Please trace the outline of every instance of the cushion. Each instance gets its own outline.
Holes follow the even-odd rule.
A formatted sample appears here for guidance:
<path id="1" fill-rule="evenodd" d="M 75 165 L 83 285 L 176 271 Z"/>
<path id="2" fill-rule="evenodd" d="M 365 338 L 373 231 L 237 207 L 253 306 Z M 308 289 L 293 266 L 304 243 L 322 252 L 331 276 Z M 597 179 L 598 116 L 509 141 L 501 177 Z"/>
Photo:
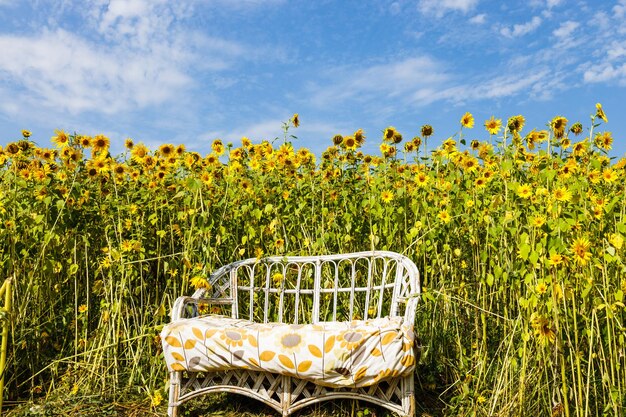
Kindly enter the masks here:
<path id="1" fill-rule="evenodd" d="M 221 316 L 211 315 L 188 319 L 180 319 L 165 326 L 160 334 L 169 371 L 221 371 L 236 368 L 270 372 L 309 380 L 321 385 L 333 387 L 362 387 L 372 385 L 385 379 L 410 373 L 415 368 L 414 334 L 411 326 L 403 325 L 401 317 L 385 318 L 344 322 L 324 322 L 303 325 L 275 323 L 260 324 L 245 320 Z"/>

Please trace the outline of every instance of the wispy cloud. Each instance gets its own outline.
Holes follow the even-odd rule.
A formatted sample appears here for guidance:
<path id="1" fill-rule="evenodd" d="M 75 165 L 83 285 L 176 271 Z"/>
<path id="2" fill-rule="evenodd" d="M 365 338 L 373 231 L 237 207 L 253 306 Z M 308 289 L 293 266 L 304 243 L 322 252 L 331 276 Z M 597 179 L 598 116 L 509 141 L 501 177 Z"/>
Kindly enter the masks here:
<path id="1" fill-rule="evenodd" d="M 580 25 L 578 22 L 572 21 L 568 21 L 561 24 L 557 29 L 553 31 L 553 35 L 554 35 L 558 38 L 564 39 L 569 38 L 572 34 Z"/>
<path id="2" fill-rule="evenodd" d="M 529 22 L 522 24 L 515 24 L 512 28 L 506 27 L 502 28 L 500 31 L 501 34 L 506 37 L 511 38 L 522 36 L 534 31 L 542 24 L 542 20 L 539 16 L 534 16 Z"/>
<path id="3" fill-rule="evenodd" d="M 469 19 L 469 22 L 473 24 L 484 24 L 486 21 L 486 17 L 488 16 L 484 13 L 481 13 Z"/>
<path id="4" fill-rule="evenodd" d="M 467 13 L 477 5 L 479 0 L 419 0 L 418 7 L 419 11 L 425 14 L 434 15 L 438 17 L 442 17 L 446 13 L 450 11 L 455 11 Z"/>
<path id="5" fill-rule="evenodd" d="M 395 62 L 374 65 L 364 69 L 345 68 L 330 75 L 335 78 L 330 84 L 325 86 L 315 85 L 311 87 L 312 99 L 313 103 L 321 107 L 334 103 L 356 98 L 365 99 L 376 97 L 386 98 L 407 97 L 414 95 L 415 91 L 439 85 L 448 78 L 445 72 L 439 63 L 431 58 L 423 56 L 409 58 Z"/>

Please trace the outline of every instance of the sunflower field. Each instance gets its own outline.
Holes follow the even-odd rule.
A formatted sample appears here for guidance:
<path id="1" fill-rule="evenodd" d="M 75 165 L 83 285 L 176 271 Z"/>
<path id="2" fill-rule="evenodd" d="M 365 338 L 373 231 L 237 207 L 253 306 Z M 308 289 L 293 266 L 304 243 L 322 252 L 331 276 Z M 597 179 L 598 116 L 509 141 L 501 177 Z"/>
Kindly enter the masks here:
<path id="1" fill-rule="evenodd" d="M 291 143 L 299 121 L 297 115 L 283 125 L 284 138 L 256 143 L 242 137 L 240 147 L 214 140 L 211 153 L 203 156 L 180 145 L 164 144 L 153 150 L 127 139 L 124 154 L 111 156 L 109 138 L 56 132 L 48 149 L 34 145 L 29 132 L 0 149 L 0 270 L 3 277 L 15 277 L 12 314 L 2 318 L 10 327 L 5 399 L 42 398 L 61 392 L 70 397 L 101 395 L 116 398 L 132 393 L 149 398 L 155 409 L 165 411 L 167 374 L 158 336 L 175 298 L 206 284 L 207 275 L 218 266 L 240 259 L 280 254 L 322 254 L 380 249 L 401 252 L 415 261 L 422 274 L 423 295 L 417 311 L 417 331 L 423 348 L 416 376 L 418 411 L 421 396 L 436 396 L 443 402 L 445 415 L 480 416 L 579 416 L 622 415 L 626 407 L 625 311 L 626 159 L 609 158 L 613 135 L 603 129 L 608 119 L 598 103 L 587 127 L 558 115 L 542 130 L 526 130 L 524 116 L 488 119 L 478 133 L 471 113 L 462 116 L 459 133 L 434 145 L 435 129 L 425 124 L 411 140 L 391 127 L 372 140 L 381 144 L 375 156 L 363 152 L 364 131 L 335 136 L 321 156 Z"/>

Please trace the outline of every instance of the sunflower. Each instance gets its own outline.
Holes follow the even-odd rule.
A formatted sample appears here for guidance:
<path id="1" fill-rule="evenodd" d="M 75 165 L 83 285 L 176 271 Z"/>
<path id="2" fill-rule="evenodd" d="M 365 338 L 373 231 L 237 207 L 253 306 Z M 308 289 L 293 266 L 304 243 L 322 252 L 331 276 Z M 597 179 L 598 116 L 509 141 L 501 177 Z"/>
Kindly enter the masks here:
<path id="1" fill-rule="evenodd" d="M 565 258 L 563 255 L 556 253 L 552 253 L 548 258 L 548 264 L 551 266 L 557 266 L 562 264 L 565 262 Z"/>
<path id="2" fill-rule="evenodd" d="M 299 118 L 299 114 L 297 113 L 295 114 L 294 114 L 291 120 L 292 123 L 295 128 L 298 128 L 300 124 Z"/>
<path id="3" fill-rule="evenodd" d="M 621 234 L 617 233 L 613 233 L 608 236 L 608 240 L 610 244 L 618 250 L 620 250 L 623 246 L 624 242 L 624 238 Z"/>
<path id="4" fill-rule="evenodd" d="M 396 132 L 393 137 L 392 140 L 393 143 L 396 144 L 400 143 L 403 139 L 403 135 L 398 132 Z"/>
<path id="5" fill-rule="evenodd" d="M 618 173 L 611 168 L 607 168 L 603 170 L 602 175 L 603 180 L 607 183 L 612 183 L 616 180 L 618 179 Z"/>
<path id="6" fill-rule="evenodd" d="M 365 141 L 365 137 L 364 133 L 362 129 L 358 129 L 353 135 L 359 147 L 363 145 Z"/>
<path id="7" fill-rule="evenodd" d="M 164 144 L 160 145 L 159 150 L 160 154 L 165 158 L 167 158 L 173 155 L 175 151 L 174 145 L 170 144 Z"/>
<path id="8" fill-rule="evenodd" d="M 427 138 L 434 134 L 434 131 L 432 126 L 427 124 L 428 125 L 423 125 L 421 128 L 421 135 L 426 138 Z"/>
<path id="9" fill-rule="evenodd" d="M 554 342 L 556 338 L 555 327 L 550 323 L 548 319 L 535 313 L 531 314 L 531 324 L 534 330 L 535 335 L 541 344 L 548 345 Z"/>
<path id="10" fill-rule="evenodd" d="M 587 238 L 583 237 L 578 237 L 572 244 L 571 249 L 575 262 L 581 266 L 586 264 L 591 258 L 591 254 L 589 251 L 591 244 Z"/>
<path id="11" fill-rule="evenodd" d="M 496 120 L 494 116 L 490 116 L 492 117 L 486 121 L 485 121 L 484 125 L 487 131 L 490 135 L 497 135 L 501 129 L 502 123 L 501 119 L 497 119 Z"/>
<path id="12" fill-rule="evenodd" d="M 447 210 L 442 210 L 444 211 L 439 212 L 437 216 L 442 222 L 447 224 L 448 223 L 451 221 L 451 217 Z"/>
<path id="13" fill-rule="evenodd" d="M 185 154 L 186 148 L 184 144 L 179 144 L 178 146 L 177 144 L 175 151 L 176 155 L 180 157 L 181 156 Z"/>
<path id="14" fill-rule="evenodd" d="M 201 276 L 195 276 L 191 278 L 190 283 L 194 288 L 198 289 L 202 288 L 206 289 L 210 289 L 211 287 L 210 283 L 208 281 L 205 277 Z"/>
<path id="15" fill-rule="evenodd" d="M 139 144 L 134 146 L 133 147 L 131 151 L 131 160 L 134 162 L 139 163 L 143 163 L 145 159 L 148 155 L 149 149 L 142 143 Z"/>
<path id="16" fill-rule="evenodd" d="M 555 116 L 550 123 L 550 128 L 552 129 L 553 133 L 556 138 L 562 138 L 565 132 L 566 124 L 567 126 L 568 121 L 565 117 L 561 116 Z"/>
<path id="17" fill-rule="evenodd" d="M 560 187 L 553 191 L 553 196 L 555 200 L 563 202 L 566 202 L 570 200 L 572 196 L 571 192 L 566 188 L 564 187 Z"/>
<path id="18" fill-rule="evenodd" d="M 507 124 L 508 129 L 511 133 L 515 133 L 520 132 L 523 128 L 525 123 L 525 119 L 522 115 L 518 115 L 512 117 L 508 119 Z"/>
<path id="19" fill-rule="evenodd" d="M 69 145 L 69 137 L 65 131 L 61 130 L 55 130 L 55 134 L 57 135 L 52 137 L 51 140 L 57 147 L 61 148 L 65 147 Z"/>
<path id="20" fill-rule="evenodd" d="M 487 181 L 486 180 L 484 177 L 479 177 L 474 181 L 474 185 L 479 188 L 481 188 L 485 186 Z"/>
<path id="21" fill-rule="evenodd" d="M 599 133 L 595 136 L 594 140 L 594 144 L 599 148 L 605 150 L 610 150 L 612 147 L 613 140 L 612 133 L 610 132 L 602 132 L 604 133 Z"/>
<path id="22" fill-rule="evenodd" d="M 390 191 L 386 190 L 381 193 L 381 198 L 384 203 L 388 203 L 392 201 L 394 197 L 393 193 Z"/>
<path id="23" fill-rule="evenodd" d="M 336 134 L 332 139 L 333 144 L 334 146 L 338 146 L 342 144 L 343 142 L 343 136 L 339 134 Z"/>
<path id="24" fill-rule="evenodd" d="M 126 140 L 125 138 L 125 145 L 126 149 L 131 150 L 132 150 L 134 146 L 134 142 L 131 138 L 127 138 Z"/>
<path id="25" fill-rule="evenodd" d="M 583 127 L 581 123 L 580 122 L 576 122 L 571 126 L 570 131 L 571 132 L 577 136 L 581 134 L 583 130 Z"/>
<path id="26" fill-rule="evenodd" d="M 383 140 L 386 142 L 390 141 L 393 139 L 393 135 L 397 134 L 396 133 L 396 129 L 392 126 L 390 126 L 384 130 L 383 133 Z"/>
<path id="27" fill-rule="evenodd" d="M 98 153 L 104 152 L 108 151 L 109 145 L 110 147 L 110 142 L 109 138 L 103 135 L 98 135 L 93 138 L 93 140 L 91 143 L 93 152 Z"/>
<path id="28" fill-rule="evenodd" d="M 463 116 L 460 121 L 461 126 L 465 128 L 473 128 L 474 126 L 474 118 L 472 114 L 468 112 L 466 112 Z"/>
<path id="29" fill-rule="evenodd" d="M 536 292 L 539 294 L 543 294 L 547 292 L 548 288 L 547 284 L 543 281 L 539 281 L 535 287 Z"/>
<path id="30" fill-rule="evenodd" d="M 406 141 L 404 148 L 405 152 L 409 153 L 414 151 L 416 149 L 415 145 L 413 141 L 408 141 L 407 143 Z"/>
<path id="31" fill-rule="evenodd" d="M 218 156 L 219 156 L 223 155 L 225 151 L 225 147 L 220 139 L 215 139 L 212 144 L 211 146 L 214 153 Z"/>
<path id="32" fill-rule="evenodd" d="M 596 113 L 595 117 L 599 117 L 601 119 L 606 123 L 608 122 L 608 119 L 605 114 L 600 103 L 596 103 Z"/>
<path id="33" fill-rule="evenodd" d="M 345 136 L 347 137 L 343 138 L 343 142 L 342 144 L 346 149 L 351 150 L 355 150 L 357 146 L 357 142 L 355 138 L 352 136 Z"/>
<path id="34" fill-rule="evenodd" d="M 532 194 L 532 189 L 530 185 L 528 184 L 522 184 L 518 186 L 517 191 L 518 196 L 525 199 L 529 198 Z"/>
<path id="35" fill-rule="evenodd" d="M 531 222 L 532 226 L 536 228 L 540 228 L 544 225 L 546 221 L 545 217 L 544 217 L 540 215 L 537 215 L 532 218 L 531 217 Z"/>
<path id="36" fill-rule="evenodd" d="M 28 138 L 33 134 L 30 131 L 26 130 L 22 130 L 22 135 L 24 138 Z"/>

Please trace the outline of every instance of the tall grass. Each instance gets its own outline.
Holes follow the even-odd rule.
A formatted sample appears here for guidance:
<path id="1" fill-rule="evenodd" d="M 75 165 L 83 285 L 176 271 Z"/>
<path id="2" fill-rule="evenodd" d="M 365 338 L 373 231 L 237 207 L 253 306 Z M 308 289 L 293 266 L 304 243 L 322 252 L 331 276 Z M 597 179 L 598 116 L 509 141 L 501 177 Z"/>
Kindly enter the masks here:
<path id="1" fill-rule="evenodd" d="M 463 115 L 460 132 L 432 150 L 432 127 L 424 126 L 419 135 L 408 141 L 392 128 L 384 130 L 380 156 L 362 154 L 363 131 L 336 137 L 318 161 L 307 149 L 294 149 L 288 140 L 298 121 L 286 123 L 283 144 L 252 144 L 244 138 L 239 148 L 215 140 L 212 153 L 204 156 L 167 143 L 154 151 L 128 141 L 126 153 L 112 158 L 107 137 L 55 133 L 53 149 L 38 148 L 30 139 L 30 133 L 0 151 L 0 266 L 3 276 L 16 276 L 7 383 L 10 399 L 45 395 L 60 390 L 76 396 L 105 393 L 116 398 L 137 390 L 158 404 L 163 397 L 166 372 L 157 335 L 176 296 L 189 293 L 213 268 L 237 259 L 275 254 L 316 254 L 377 249 L 400 251 L 413 259 L 422 271 L 424 294 L 418 310 L 417 328 L 424 350 L 417 374 L 418 390 L 440 392 L 450 415 L 554 415 L 575 416 L 616 415 L 623 413 L 626 387 L 623 295 L 626 290 L 623 237 L 626 233 L 624 188 L 625 158 L 616 162 L 605 156 L 613 141 L 610 132 L 594 133 L 607 120 L 599 106 L 584 137 L 580 123 L 567 130 L 567 119 L 556 117 L 546 130 L 523 133 L 524 118 L 512 116 L 502 129 L 495 118 L 487 122 L 486 140 L 464 144 L 466 132 L 475 124 L 470 114 Z"/>

